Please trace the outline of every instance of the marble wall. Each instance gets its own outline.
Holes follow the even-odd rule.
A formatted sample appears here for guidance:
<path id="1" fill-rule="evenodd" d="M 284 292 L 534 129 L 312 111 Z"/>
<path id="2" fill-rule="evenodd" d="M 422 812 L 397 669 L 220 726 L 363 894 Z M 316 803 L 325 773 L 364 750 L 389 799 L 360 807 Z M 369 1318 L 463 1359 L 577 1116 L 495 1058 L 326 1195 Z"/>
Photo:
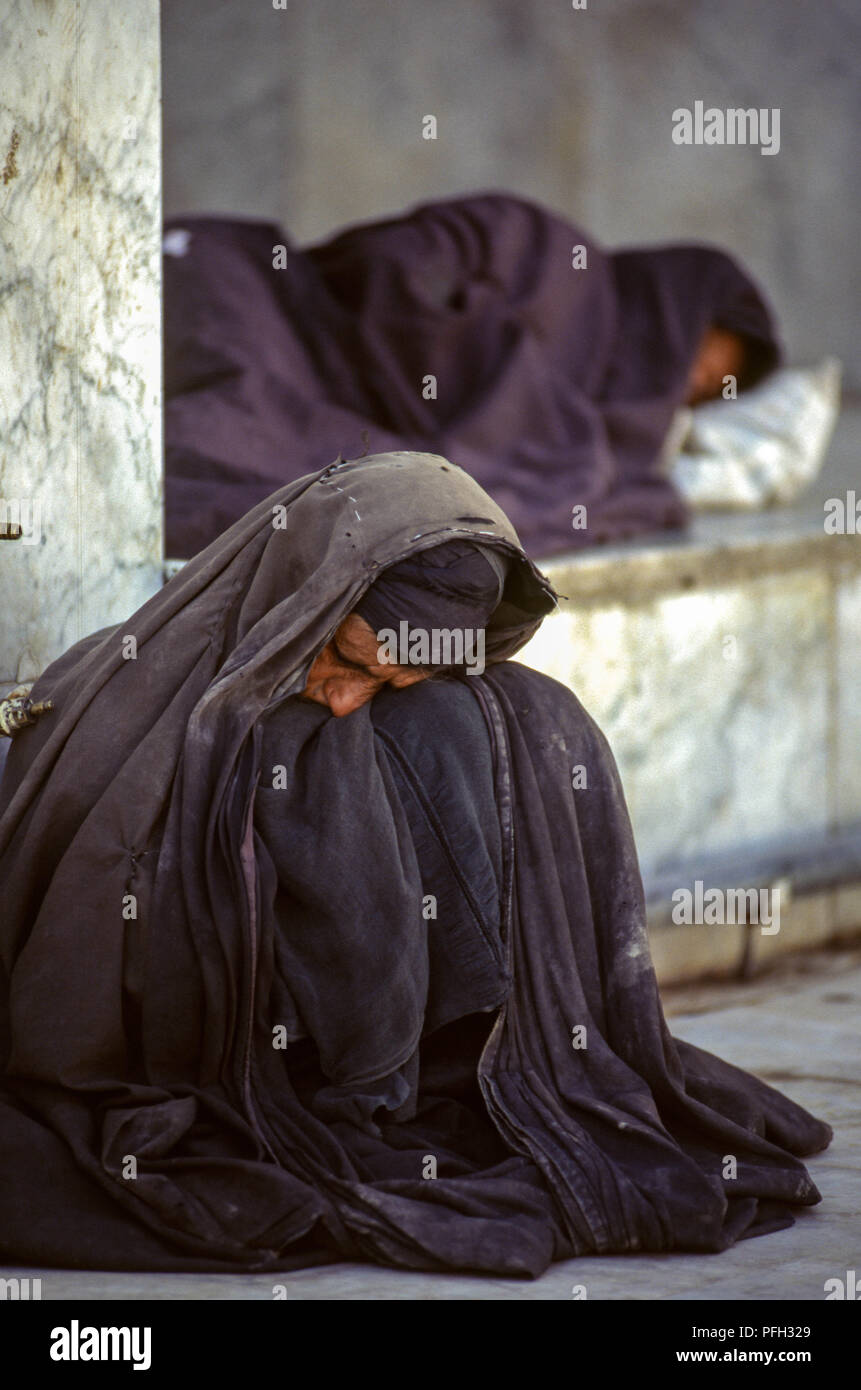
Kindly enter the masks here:
<path id="1" fill-rule="evenodd" d="M 834 820 L 841 825 L 852 825 L 859 817 L 859 801 L 861 797 L 861 576 L 848 564 L 838 579 L 833 631 L 834 657 L 831 670 L 836 702 L 834 728 L 836 744 L 835 771 L 832 794 Z M 855 538 L 861 550 L 861 535 Z"/>
<path id="2" fill-rule="evenodd" d="M 861 537 L 824 532 L 827 498 L 847 495 L 857 474 L 861 413 L 849 411 L 838 426 L 826 466 L 807 494 L 789 507 L 746 514 L 700 515 L 683 535 L 650 537 L 624 547 L 596 549 L 541 565 L 564 600 L 518 657 L 569 685 L 601 726 L 617 758 L 656 921 L 669 886 L 688 886 L 696 877 L 762 870 L 766 880 L 787 874 L 806 892 L 858 878 L 861 849 Z M 847 925 L 832 904 L 817 926 L 812 900 L 796 913 L 796 929 L 806 939 Z"/>
<path id="3" fill-rule="evenodd" d="M 127 615 L 159 586 L 161 574 L 161 339 L 160 327 L 161 119 L 159 0 L 6 0 L 0 11 L 0 514 L 0 528 L 19 525 L 21 538 L 0 540 L 0 683 L 30 679 L 78 637 Z"/>
<path id="4" fill-rule="evenodd" d="M 614 752 L 623 779 L 644 875 L 651 878 L 683 863 L 776 840 L 789 834 L 823 840 L 829 828 L 829 694 L 831 583 L 826 569 L 746 576 L 738 582 L 703 591 L 657 594 L 644 604 L 570 605 L 546 621 L 520 658 L 569 685 L 600 724 Z M 553 565 L 542 566 L 553 578 Z"/>
<path id="5" fill-rule="evenodd" d="M 569 0 L 432 0 L 356 0 L 337 6 L 264 0 L 186 0 L 164 6 L 165 198 L 168 213 L 203 211 L 278 217 L 297 240 L 319 238 L 343 223 L 386 215 L 418 200 L 489 188 L 508 189 L 543 201 L 580 220 L 608 244 L 701 237 L 734 250 L 761 278 L 779 308 L 792 358 L 806 363 L 835 352 L 847 365 L 847 385 L 861 387 L 861 354 L 852 289 L 861 188 L 853 176 L 861 97 L 856 75 L 861 38 L 845 0 L 591 0 L 576 10 Z M 777 155 L 763 157 L 758 147 L 678 146 L 671 141 L 672 111 L 698 101 L 717 106 L 781 110 L 781 145 Z M 437 140 L 422 139 L 422 116 L 437 116 Z"/>

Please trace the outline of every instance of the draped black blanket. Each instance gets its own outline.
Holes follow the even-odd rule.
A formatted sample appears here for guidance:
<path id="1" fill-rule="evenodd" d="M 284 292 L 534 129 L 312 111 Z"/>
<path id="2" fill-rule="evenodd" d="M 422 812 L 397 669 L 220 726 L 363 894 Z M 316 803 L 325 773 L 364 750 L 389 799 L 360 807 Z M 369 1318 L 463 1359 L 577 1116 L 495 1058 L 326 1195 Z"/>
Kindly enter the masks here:
<path id="1" fill-rule="evenodd" d="M 339 1258 L 367 1259 L 407 1268 L 535 1276 L 564 1255 L 635 1250 L 712 1250 L 791 1221 L 790 1208 L 819 1200 L 800 1158 L 827 1145 L 830 1129 L 759 1080 L 667 1034 L 649 958 L 637 858 L 615 766 L 603 736 L 570 691 L 509 660 L 551 605 L 546 585 L 525 558 L 516 561 L 488 636 L 489 669 L 448 692 L 477 699 L 489 741 L 502 852 L 500 942 L 458 939 L 473 995 L 450 1012 L 433 981 L 417 854 L 394 743 L 379 735 L 369 705 L 340 720 L 296 697 L 314 655 L 381 566 L 443 540 L 470 535 L 519 556 L 512 527 L 472 480 L 438 458 L 394 454 L 345 464 L 285 488 L 239 523 L 124 624 L 75 647 L 36 684 L 56 712 L 15 739 L 1 790 L 3 1080 L 0 1102 L 0 1252 L 7 1259 L 100 1268 L 273 1270 Z M 459 799 L 481 813 L 478 774 Z M 571 766 L 586 767 L 588 787 L 572 790 Z M 722 1178 L 724 1155 L 737 1157 L 737 1179 Z M 274 787 L 273 760 L 288 771 L 283 791 Z M 437 1178 L 422 1176 L 428 1154 L 438 1157 Z M 438 717 L 427 739 L 446 740 Z"/>
<path id="2" fill-rule="evenodd" d="M 713 323 L 743 335 L 751 349 L 749 381 L 775 364 L 778 354 L 771 315 L 758 289 L 727 254 L 705 246 L 685 245 L 609 253 L 571 223 L 517 197 L 490 194 L 425 204 L 406 216 L 349 230 L 320 247 L 298 251 L 277 224 L 202 217 L 172 218 L 164 266 L 167 554 L 186 557 L 195 553 L 277 486 L 325 464 L 336 455 L 404 448 L 443 453 L 475 477 L 511 518 L 528 553 L 538 556 L 684 523 L 686 509 L 657 461 L 703 331 Z M 572 527 L 574 506 L 586 506 L 587 526 Z"/>

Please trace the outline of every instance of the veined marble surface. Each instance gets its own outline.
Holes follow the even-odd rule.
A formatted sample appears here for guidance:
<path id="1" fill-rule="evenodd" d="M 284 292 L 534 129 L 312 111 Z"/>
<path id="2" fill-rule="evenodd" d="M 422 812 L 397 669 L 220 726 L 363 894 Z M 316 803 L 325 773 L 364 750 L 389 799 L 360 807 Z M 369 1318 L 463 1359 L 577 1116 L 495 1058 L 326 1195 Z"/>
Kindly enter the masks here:
<path id="1" fill-rule="evenodd" d="M 685 865 L 693 877 L 720 858 L 771 861 L 778 846 L 791 856 L 802 845 L 812 854 L 861 827 L 861 534 L 827 535 L 823 521 L 825 500 L 857 488 L 861 412 L 844 411 L 822 473 L 795 505 L 748 514 L 697 516 L 689 530 L 545 561 L 541 567 L 566 600 L 518 657 L 571 686 L 606 734 L 619 764 L 645 878 L 653 886 Z"/>
<path id="2" fill-rule="evenodd" d="M 836 585 L 835 642 L 835 659 L 834 676 L 836 687 L 835 741 L 836 747 L 834 790 L 834 819 L 842 825 L 851 825 L 861 820 L 861 575 L 846 571 Z M 855 536 L 858 545 L 861 550 L 861 536 Z"/>
<path id="3" fill-rule="evenodd" d="M 832 661 L 833 591 L 828 571 L 804 568 L 794 572 L 748 577 L 743 583 L 705 591 L 657 596 L 642 604 L 568 605 L 547 620 L 517 658 L 568 684 L 602 728 L 618 761 L 645 877 L 701 855 L 750 848 L 788 834 L 826 838 L 831 820 L 830 788 L 834 774 Z M 858 697 L 847 690 L 850 705 Z"/>
<path id="4" fill-rule="evenodd" d="M 23 527 L 21 540 L 0 540 L 0 681 L 30 679 L 76 639 L 135 610 L 160 584 L 161 538 L 160 81 L 158 0 L 119 4 L 111 0 L 5 0 L 0 15 L 0 531 L 6 518 Z"/>

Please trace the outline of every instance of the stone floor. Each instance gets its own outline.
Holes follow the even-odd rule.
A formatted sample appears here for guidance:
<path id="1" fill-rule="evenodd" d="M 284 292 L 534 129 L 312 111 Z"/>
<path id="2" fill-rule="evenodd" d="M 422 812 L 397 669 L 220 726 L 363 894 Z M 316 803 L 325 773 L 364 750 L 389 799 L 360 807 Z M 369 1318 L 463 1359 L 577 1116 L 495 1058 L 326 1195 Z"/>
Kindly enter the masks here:
<path id="1" fill-rule="evenodd" d="M 344 1265 L 277 1276 L 149 1275 L 9 1269 L 1 1274 L 42 1277 L 42 1299 L 215 1300 L 273 1299 L 273 1284 L 284 1284 L 290 1300 L 571 1300 L 574 1286 L 585 1286 L 588 1300 L 824 1300 L 824 1280 L 861 1270 L 861 1118 L 858 1105 L 861 1065 L 861 949 L 812 953 L 777 964 L 768 976 L 744 984 L 691 987 L 663 992 L 673 1032 L 750 1069 L 779 1087 L 835 1127 L 832 1149 L 809 1163 L 824 1199 L 819 1207 L 802 1212 L 792 1229 L 744 1242 L 720 1255 L 629 1256 L 580 1259 L 553 1266 L 541 1279 L 530 1283 L 481 1277 L 411 1274 L 358 1265 Z"/>

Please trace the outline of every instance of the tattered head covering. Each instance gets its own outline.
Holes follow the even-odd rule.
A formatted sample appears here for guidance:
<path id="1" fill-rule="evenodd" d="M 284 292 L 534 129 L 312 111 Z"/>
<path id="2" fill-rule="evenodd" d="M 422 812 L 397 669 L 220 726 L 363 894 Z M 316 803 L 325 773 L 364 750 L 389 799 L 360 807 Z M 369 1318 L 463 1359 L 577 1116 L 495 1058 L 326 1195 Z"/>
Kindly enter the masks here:
<path id="1" fill-rule="evenodd" d="M 390 566 L 365 593 L 355 610 L 375 631 L 397 627 L 403 619 L 415 628 L 485 628 L 502 596 L 508 565 L 502 557 L 471 542 L 449 541 Z"/>

